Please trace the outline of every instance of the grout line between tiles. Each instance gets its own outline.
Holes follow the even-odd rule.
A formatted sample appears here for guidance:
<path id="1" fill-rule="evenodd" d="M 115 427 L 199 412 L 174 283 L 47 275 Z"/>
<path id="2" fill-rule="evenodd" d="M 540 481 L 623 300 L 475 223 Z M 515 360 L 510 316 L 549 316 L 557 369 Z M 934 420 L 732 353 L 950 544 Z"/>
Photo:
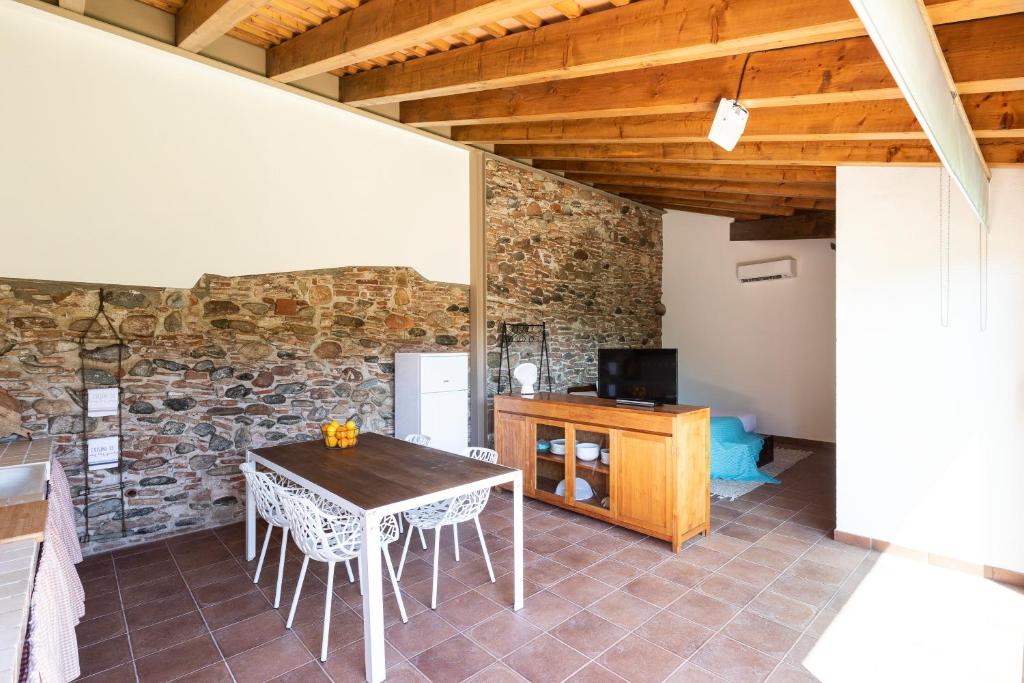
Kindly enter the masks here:
<path id="1" fill-rule="evenodd" d="M 785 662 L 789 655 L 806 635 L 815 622 L 835 598 L 839 591 L 845 587 L 848 582 L 856 580 L 855 575 L 858 568 L 870 557 L 870 553 L 865 551 L 860 561 L 847 575 L 827 602 L 815 614 L 809 623 L 805 626 L 796 640 L 779 660 L 768 676 L 769 680 L 773 676 Z"/>
<path id="2" fill-rule="evenodd" d="M 504 660 L 509 657 L 516 652 L 524 648 L 530 644 L 534 642 L 543 636 L 547 635 L 552 638 L 553 638 L 558 642 L 578 653 L 587 660 L 580 668 L 574 671 L 570 675 L 570 677 L 576 673 L 583 668 L 590 664 L 594 660 L 587 655 L 577 650 L 570 645 L 559 639 L 557 637 L 550 634 L 550 631 L 563 623 L 564 623 L 570 619 L 581 611 L 587 608 L 582 606 L 579 610 L 572 615 L 553 625 L 547 629 L 542 629 L 536 636 L 525 642 L 518 647 L 510 651 L 501 657 L 496 657 L 489 652 L 482 644 L 473 639 L 469 632 L 472 629 L 484 622 L 495 617 L 499 613 L 496 613 L 472 625 L 468 628 L 464 630 L 460 629 L 459 627 L 445 619 L 435 610 L 433 610 L 435 615 L 456 631 L 456 634 L 446 639 L 441 642 L 446 642 L 450 640 L 458 635 L 461 635 L 492 657 L 497 662 L 504 664 Z M 578 574 L 582 573 L 582 570 L 573 570 L 573 572 L 565 577 L 564 577 L 554 584 L 550 584 L 553 586 Z M 644 537 L 636 539 L 628 544 L 623 549 L 630 547 L 636 543 L 640 542 Z M 539 593 L 547 591 L 551 586 L 541 587 L 539 588 L 541 589 L 536 592 Z M 545 515 L 550 514 L 550 512 L 542 512 L 532 517 L 535 518 Z M 578 542 L 573 542 L 566 546 L 566 548 L 571 547 L 578 544 Z M 475 587 L 471 587 L 467 586 L 470 591 L 476 591 L 479 586 Z M 562 566 L 566 566 L 550 558 L 546 558 Z M 411 663 L 411 658 L 406 658 L 406 661 L 409 661 L 411 665 L 415 668 L 415 665 Z M 508 607 L 503 606 L 503 611 L 508 610 Z M 449 575 L 449 577 L 457 581 L 459 580 Z M 575 603 L 570 603 L 575 606 L 580 607 Z M 442 643 L 437 644 L 431 647 L 436 647 Z M 456 596 L 450 599 L 454 599 L 461 596 Z M 418 653 L 414 656 L 418 656 L 423 653 Z M 546 530 L 540 533 L 548 533 Z M 610 585 L 604 582 L 600 582 L 606 585 Z M 610 586 L 614 590 L 616 587 Z M 564 523 L 570 523 L 568 520 Z M 428 648 L 424 652 L 428 650 L 433 648 Z M 513 611 L 510 613 L 515 614 L 515 612 Z M 442 601 L 439 606 L 444 603 Z M 500 576 L 495 578 L 501 578 Z M 505 666 L 509 666 L 506 663 Z M 536 625 L 533 627 L 537 628 Z M 556 507 L 552 509 L 557 509 Z M 460 542 L 460 547 L 462 545 Z M 540 557 L 545 557 L 544 555 Z M 444 571 L 443 569 L 439 571 Z M 508 575 L 505 574 L 501 576 Z M 595 579 L 596 580 L 600 581 L 601 580 Z M 559 595 L 555 597 L 560 597 Z M 566 600 L 568 602 L 572 602 L 570 601 Z M 567 567 L 565 568 L 572 569 Z M 528 622 L 532 624 L 532 622 Z M 519 675 L 517 671 L 517 675 Z M 490 666 L 491 664 L 487 665 Z M 604 533 L 603 532 L 598 533 Z M 559 598 L 564 599 L 565 598 Z"/>
<path id="3" fill-rule="evenodd" d="M 541 555 L 540 557 L 554 562 L 572 570 L 572 572 L 558 581 L 547 586 L 542 586 L 538 593 L 549 591 L 552 587 L 582 574 L 612 589 L 609 593 L 587 604 L 582 606 L 570 600 L 556 596 L 566 601 L 579 608 L 576 612 L 548 628 L 541 631 L 538 635 L 509 652 L 497 660 L 503 662 L 503 660 L 537 640 L 543 636 L 546 635 L 572 650 L 579 653 L 586 661 L 578 668 L 572 672 L 563 680 L 567 680 L 581 671 L 592 663 L 602 667 L 604 666 L 597 660 L 597 658 L 626 638 L 633 634 L 634 630 L 627 630 L 625 634 L 619 639 L 615 641 L 597 655 L 597 657 L 592 657 L 580 651 L 551 633 L 552 630 L 565 623 L 580 613 L 589 610 L 590 607 L 602 600 L 613 592 L 620 590 L 632 580 L 647 573 L 664 562 L 673 559 L 667 556 L 664 560 L 653 565 L 648 570 L 641 570 L 638 567 L 622 562 L 627 566 L 640 571 L 640 575 L 631 579 L 620 586 L 614 586 L 602 580 L 584 573 L 586 569 L 603 560 L 599 560 L 579 569 L 574 569 L 561 563 L 549 556 L 545 555 Z M 628 541 L 624 547 L 618 549 L 612 554 L 616 554 L 638 545 L 649 537 L 641 536 Z M 566 546 L 557 552 L 576 546 L 586 549 L 584 546 L 579 545 L 583 541 L 597 534 L 593 534 L 579 541 L 571 542 Z M 662 609 L 665 609 L 636 596 L 629 595 L 657 609 L 659 614 Z M 546 534 L 569 523 L 573 523 L 572 520 L 564 520 L 563 524 L 541 532 Z M 481 644 L 476 642 L 466 633 L 462 634 L 486 651 Z M 596 533 L 605 533 L 609 529 L 604 529 Z M 651 644 L 664 650 L 661 646 L 653 643 Z M 471 628 L 475 627 L 478 624 L 474 624 Z M 541 514 L 553 514 L 550 512 Z M 609 560 L 611 556 L 604 558 Z M 553 511 L 559 508 L 552 508 Z M 536 518 L 542 515 L 535 515 Z M 478 623 L 483 623 L 484 620 Z"/>
<path id="4" fill-rule="evenodd" d="M 128 628 L 126 614 L 120 588 L 120 580 L 118 573 L 116 562 L 111 558 L 112 567 L 117 594 L 117 598 L 120 609 L 121 620 L 124 625 L 124 635 L 128 644 L 131 667 L 136 683 L 139 683 L 139 677 L 135 659 L 134 650 Z"/>
<path id="5" fill-rule="evenodd" d="M 210 627 L 202 608 L 195 596 L 191 586 L 185 580 L 184 574 L 174 553 L 168 549 L 171 555 L 171 559 L 195 606 L 198 614 L 206 629 L 206 633 L 214 645 L 220 657 L 220 661 L 228 672 L 231 680 L 237 683 L 233 672 L 227 662 L 218 642 L 213 636 L 213 631 Z M 213 536 L 228 551 L 230 556 L 234 559 L 234 556 L 220 538 L 214 534 Z M 192 671 L 174 680 L 182 680 L 196 671 Z M 201 670 L 204 666 L 197 670 Z"/>
<path id="6" fill-rule="evenodd" d="M 781 666 L 787 656 L 792 649 L 796 645 L 806 632 L 806 631 L 818 616 L 824 607 L 820 609 L 812 605 L 807 605 L 815 610 L 813 617 L 803 629 L 799 633 L 799 635 L 794 643 L 781 658 L 778 658 L 753 646 L 748 645 L 745 643 L 740 643 L 726 634 L 724 634 L 724 631 L 732 621 L 755 600 L 761 595 L 769 590 L 774 581 L 781 577 L 784 573 L 790 569 L 806 555 L 812 549 L 817 546 L 821 539 L 826 537 L 828 534 L 824 534 L 810 545 L 787 565 L 784 569 L 778 572 L 778 576 L 774 579 L 742 606 L 740 608 L 729 620 L 718 629 L 696 650 L 688 657 L 684 663 L 692 661 L 706 646 L 714 637 L 720 634 L 741 645 L 752 649 L 773 659 L 778 659 L 775 665 L 766 677 L 766 681 Z M 775 531 L 785 523 L 792 520 L 792 519 L 802 508 L 794 511 L 786 520 L 780 520 L 779 524 L 772 530 L 766 532 L 766 535 Z M 718 571 L 717 569 L 715 572 L 701 580 L 698 584 L 694 586 L 692 590 L 695 590 L 712 576 L 717 575 Z M 746 514 L 754 511 L 760 506 L 768 504 L 768 501 L 762 501 L 742 514 Z M 738 557 L 740 553 L 736 553 L 723 567 Z M 749 543 L 747 549 L 756 545 L 756 542 L 752 543 Z M 852 574 L 852 570 L 844 579 L 844 583 Z M 833 593 L 833 598 L 838 589 L 838 587 Z M 684 665 L 679 665 L 681 666 L 675 670 L 678 671 Z M 799 602 L 803 602 L 794 598 L 790 598 Z M 773 620 L 769 619 L 769 621 L 773 621 L 773 623 L 778 623 Z M 807 503 L 803 506 L 806 507 Z M 806 605 L 807 603 L 801 603 Z"/>
<path id="7" fill-rule="evenodd" d="M 569 619 L 583 611 L 589 609 L 595 604 L 599 602 L 612 592 L 620 591 L 655 608 L 656 612 L 651 618 L 653 618 L 668 608 L 668 606 L 663 607 L 656 605 L 623 590 L 628 585 L 633 581 L 647 575 L 653 575 L 652 572 L 665 563 L 675 561 L 680 561 L 692 564 L 681 558 L 675 555 L 671 555 L 663 557 L 652 565 L 645 567 L 637 567 L 627 562 L 623 563 L 631 567 L 639 572 L 637 576 L 632 577 L 621 585 L 616 586 L 583 573 L 595 563 L 591 563 L 578 569 L 564 564 L 553 558 L 551 554 L 540 554 L 531 561 L 537 561 L 541 559 L 546 559 L 564 567 L 569 570 L 569 573 L 549 585 L 538 585 L 538 592 L 550 592 L 553 587 L 566 581 L 571 581 L 574 577 L 578 578 L 582 574 L 611 589 L 609 594 L 592 601 L 585 605 L 580 605 L 572 601 L 567 601 L 575 607 L 575 612 L 567 618 L 562 620 L 549 628 L 541 629 L 539 634 L 525 643 L 501 657 L 497 657 L 493 655 L 470 635 L 470 631 L 477 626 L 495 617 L 504 612 L 508 612 L 515 615 L 508 606 L 488 596 L 482 594 L 479 590 L 480 586 L 470 586 L 462 583 L 466 590 L 458 596 L 454 596 L 448 599 L 453 600 L 469 592 L 473 592 L 500 606 L 501 610 L 476 623 L 471 625 L 464 629 L 457 626 L 453 623 L 442 617 L 435 610 L 435 615 L 454 630 L 454 635 L 442 642 L 446 642 L 457 635 L 461 635 L 466 638 L 487 653 L 491 660 L 484 668 L 485 669 L 498 663 L 505 665 L 503 660 L 510 656 L 515 652 L 535 641 L 542 635 L 548 635 L 572 650 L 578 652 L 575 648 L 559 639 L 550 632 L 552 630 Z M 771 533 L 778 531 L 779 527 L 788 522 L 801 526 L 804 525 L 792 520 L 810 505 L 820 505 L 821 503 L 816 499 L 804 499 L 806 498 L 795 490 L 790 490 L 780 491 L 777 497 L 793 498 L 802 501 L 802 506 L 796 509 L 782 508 L 778 508 L 780 512 L 783 510 L 790 514 L 784 519 L 774 520 L 778 522 L 771 530 L 757 529 L 764 532 L 762 537 Z M 806 527 L 810 530 L 822 534 L 797 556 L 793 559 L 780 571 L 752 560 L 745 560 L 766 568 L 776 572 L 775 578 L 740 609 L 741 611 L 761 594 L 767 591 L 782 574 L 790 569 L 794 564 L 798 562 L 819 543 L 825 536 L 820 529 L 816 529 L 812 527 Z M 722 568 L 739 557 L 740 554 L 748 549 L 757 545 L 757 541 L 752 543 L 743 539 L 735 539 L 738 541 L 746 544 L 745 548 L 739 552 L 732 554 L 725 563 L 713 569 L 709 569 L 696 565 L 692 565 L 709 573 L 703 578 L 692 586 L 685 586 L 685 584 L 676 584 L 688 589 L 669 604 L 673 604 L 695 590 L 712 576 L 717 575 Z M 730 509 L 737 513 L 735 518 L 724 520 L 722 525 L 742 522 L 737 520 L 744 515 L 756 512 L 758 508 L 773 508 L 778 506 L 772 506 L 770 502 L 775 496 L 759 501 L 749 508 L 740 510 L 724 505 L 722 507 Z M 603 666 L 597 659 L 622 640 L 630 636 L 635 634 L 638 629 L 642 627 L 642 625 L 627 630 L 625 635 L 600 653 L 595 657 L 591 657 L 582 653 L 579 654 L 586 660 L 581 667 L 574 672 L 570 674 L 570 677 L 593 663 L 598 666 Z M 628 539 L 624 539 L 625 545 L 616 549 L 602 559 L 607 559 L 613 555 L 631 548 L 641 546 L 648 538 L 642 535 Z M 577 541 L 569 541 L 569 539 L 561 539 L 569 542 L 566 546 L 558 551 L 576 547 L 587 548 L 580 543 L 598 534 L 606 532 L 613 527 L 605 527 Z M 576 522 L 574 519 L 558 516 L 555 518 L 562 522 L 562 523 L 549 529 L 539 530 L 536 535 L 547 534 L 567 524 Z M 814 615 L 809 624 L 800 631 L 800 636 L 797 640 L 803 637 L 811 627 L 816 619 L 827 606 L 820 609 L 813 605 L 809 605 L 814 611 Z M 683 658 L 683 663 L 673 671 L 677 671 L 688 663 L 693 667 L 705 671 L 703 668 L 698 666 L 692 662 L 692 657 L 696 655 L 704 646 L 706 643 L 693 652 L 690 657 Z M 551 515 L 559 509 L 556 508 L 536 509 L 537 514 L 531 515 L 531 518 L 539 518 L 543 516 Z M 231 559 L 248 575 L 245 564 L 241 561 L 240 557 L 229 549 Z M 505 501 L 495 508 L 494 513 L 505 517 L 509 506 Z M 184 573 L 181 568 L 176 557 L 171 552 L 171 557 L 180 578 L 184 579 Z M 402 661 L 406 662 L 408 666 L 419 673 L 424 673 L 412 662 L 412 658 L 408 658 L 402 655 Z M 779 659 L 772 671 L 772 674 L 781 667 L 785 661 L 785 658 L 792 649 L 792 646 L 789 651 Z M 720 633 L 734 620 L 736 615 L 711 635 L 708 640 Z M 853 572 L 849 572 L 840 585 L 840 587 L 833 591 L 833 595 L 829 602 L 834 598 L 837 591 L 848 582 L 848 581 Z M 200 608 L 199 610 L 200 616 L 202 617 L 206 632 L 212 635 L 213 631 L 210 628 Z M 189 592 L 191 598 L 198 608 L 198 601 L 195 597 L 192 587 L 186 582 L 186 587 Z M 320 668 L 326 675 L 326 671 L 320 662 L 318 657 L 313 652 L 313 661 L 317 662 Z M 494 537 L 500 538 L 504 541 L 508 541 L 500 533 L 492 532 L 488 532 Z M 216 639 L 214 639 L 215 645 L 218 649 L 222 661 L 226 662 L 223 652 L 216 643 Z M 215 535 L 222 546 L 228 546 L 220 536 Z M 455 577 L 450 575 L 446 570 L 440 570 L 453 580 L 458 581 Z M 655 643 L 650 644 L 661 649 L 667 649 Z M 120 595 L 120 584 L 118 579 L 119 594 L 118 599 L 121 600 Z M 453 565 L 449 569 L 455 569 L 460 565 Z M 733 579 L 749 585 L 741 579 Z M 134 653 L 132 653 L 133 669 L 134 667 Z M 122 605 L 122 615 L 124 615 L 123 603 Z M 479 675 L 479 672 L 475 672 L 473 676 Z M 431 647 L 436 647 L 442 643 L 439 643 Z M 491 549 L 497 552 L 501 549 Z M 115 561 L 115 575 L 117 571 Z M 233 672 L 229 674 L 234 678 Z M 725 537 L 729 534 L 721 534 Z M 300 667 L 305 665 L 308 663 L 303 663 Z M 795 539 L 794 540 L 800 541 L 803 539 Z M 127 634 L 127 622 L 126 625 L 126 636 Z M 693 545 L 691 542 L 686 545 Z M 621 536 L 616 536 L 616 538 L 621 538 Z M 352 609 L 351 604 L 348 609 Z M 773 655 L 771 659 L 776 659 Z M 603 561 L 599 558 L 598 562 Z M 261 594 L 264 592 L 260 589 Z M 648 619 L 643 622 L 647 623 Z"/>
<path id="8" fill-rule="evenodd" d="M 703 644 L 688 657 L 683 657 L 654 642 L 650 641 L 636 633 L 642 626 L 658 616 L 658 615 L 667 610 L 670 605 L 675 603 L 682 599 L 687 595 L 696 590 L 706 580 L 718 574 L 720 567 L 714 571 L 708 573 L 709 574 L 692 586 L 688 587 L 688 590 L 686 591 L 668 605 L 664 607 L 661 607 L 648 602 L 637 596 L 627 593 L 629 595 L 655 607 L 659 610 L 648 619 L 633 629 L 627 630 L 625 634 L 606 648 L 591 660 L 601 665 L 597 659 L 619 643 L 631 636 L 635 635 L 651 645 L 674 655 L 682 660 L 678 666 L 669 674 L 669 676 L 673 675 L 689 662 L 692 657 L 698 653 L 704 644 Z M 641 575 L 651 573 L 655 569 L 665 563 L 673 561 L 674 557 L 668 557 L 645 570 Z M 632 547 L 641 542 L 644 539 L 639 539 L 629 546 L 627 547 Z M 622 588 L 630 583 L 628 580 L 624 585 L 619 587 L 615 590 L 622 590 Z M 739 553 L 738 553 L 728 560 L 730 562 L 737 557 Z M 716 632 L 706 640 L 711 640 L 718 632 Z M 729 563 L 727 562 L 721 566 L 723 567 Z M 730 622 L 728 622 L 721 628 L 723 628 Z M 753 544 L 747 544 L 752 547 Z"/>

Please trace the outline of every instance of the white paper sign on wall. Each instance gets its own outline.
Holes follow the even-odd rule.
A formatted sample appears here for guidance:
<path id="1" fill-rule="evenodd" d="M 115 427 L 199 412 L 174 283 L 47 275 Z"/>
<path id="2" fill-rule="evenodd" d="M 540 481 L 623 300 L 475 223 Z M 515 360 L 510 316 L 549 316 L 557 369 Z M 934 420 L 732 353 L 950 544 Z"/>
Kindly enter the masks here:
<path id="1" fill-rule="evenodd" d="M 101 469 L 116 466 L 119 460 L 119 438 L 116 436 L 101 437 L 88 440 L 87 445 L 89 469 Z"/>

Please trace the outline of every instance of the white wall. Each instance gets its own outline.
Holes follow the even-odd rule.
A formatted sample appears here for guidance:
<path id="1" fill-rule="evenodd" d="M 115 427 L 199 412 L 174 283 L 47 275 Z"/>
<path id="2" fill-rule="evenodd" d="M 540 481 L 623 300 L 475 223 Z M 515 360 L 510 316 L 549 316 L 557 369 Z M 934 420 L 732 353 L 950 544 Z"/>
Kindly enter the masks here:
<path id="1" fill-rule="evenodd" d="M 977 563 L 1024 572 L 1024 229 L 1024 170 L 993 171 L 989 257 L 987 331 L 980 331 L 979 231 L 963 199 L 953 189 L 949 326 L 940 325 L 938 198 L 938 169 L 841 167 L 838 174 L 837 355 L 838 376 L 837 527 L 843 531 Z"/>
<path id="2" fill-rule="evenodd" d="M 664 219 L 663 301 L 668 310 L 663 320 L 663 346 L 679 348 L 679 401 L 703 404 L 727 413 L 733 410 L 756 413 L 759 432 L 833 442 L 835 435 L 834 399 L 835 395 L 835 256 L 827 240 L 809 240 L 758 242 L 729 242 L 729 219 L 669 210 Z M 797 277 L 789 280 L 742 284 L 736 280 L 736 264 L 779 257 L 791 257 L 797 260 Z"/>
<path id="3" fill-rule="evenodd" d="M 387 125 L 7 0 L 0 0 L 0 127 L 4 132 L 0 162 L 0 276 L 142 285 L 191 287 L 203 272 L 233 275 L 358 265 L 410 265 L 431 280 L 469 283 L 469 200 L 467 151 Z"/>

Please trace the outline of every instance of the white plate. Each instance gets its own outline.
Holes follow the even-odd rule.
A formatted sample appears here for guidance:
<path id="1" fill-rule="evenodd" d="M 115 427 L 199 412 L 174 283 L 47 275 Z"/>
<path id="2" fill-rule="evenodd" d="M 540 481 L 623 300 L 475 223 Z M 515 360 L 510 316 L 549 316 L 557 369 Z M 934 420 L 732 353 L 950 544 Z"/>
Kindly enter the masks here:
<path id="1" fill-rule="evenodd" d="M 590 499 L 594 494 L 593 490 L 587 481 L 581 478 L 577 477 L 575 481 L 575 500 L 580 501 Z M 561 496 L 565 495 L 566 482 L 563 478 L 556 487 L 555 494 Z"/>

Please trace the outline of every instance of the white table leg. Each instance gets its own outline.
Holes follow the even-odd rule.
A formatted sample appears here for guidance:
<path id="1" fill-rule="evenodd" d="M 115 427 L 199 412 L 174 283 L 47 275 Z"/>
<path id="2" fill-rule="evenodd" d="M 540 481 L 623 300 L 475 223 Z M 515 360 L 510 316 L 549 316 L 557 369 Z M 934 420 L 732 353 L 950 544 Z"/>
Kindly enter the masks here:
<path id="1" fill-rule="evenodd" d="M 375 513 L 370 511 L 365 514 L 361 554 L 362 561 L 360 570 L 365 576 L 361 577 L 365 588 L 363 592 L 364 649 L 366 680 L 370 683 L 380 683 L 386 676 L 381 556 L 380 535 L 380 517 Z"/>
<path id="2" fill-rule="evenodd" d="M 522 610 L 524 599 L 523 566 L 524 556 L 523 549 L 524 545 L 523 522 L 523 484 L 521 471 L 516 471 L 513 480 L 513 511 L 514 533 L 513 539 L 514 551 L 514 610 Z"/>
<path id="3" fill-rule="evenodd" d="M 254 559 L 256 554 L 256 510 L 251 488 L 246 479 L 246 558 L 249 562 Z M 252 464 L 254 459 L 252 454 L 246 451 L 246 462 Z"/>

